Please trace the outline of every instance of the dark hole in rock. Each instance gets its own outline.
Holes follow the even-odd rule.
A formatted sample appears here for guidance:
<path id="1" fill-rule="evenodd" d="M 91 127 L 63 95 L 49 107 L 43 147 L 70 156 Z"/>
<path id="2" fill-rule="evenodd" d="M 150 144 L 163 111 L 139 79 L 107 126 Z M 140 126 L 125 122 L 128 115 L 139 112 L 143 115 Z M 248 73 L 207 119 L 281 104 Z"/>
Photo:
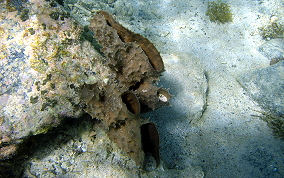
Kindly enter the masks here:
<path id="1" fill-rule="evenodd" d="M 28 148 L 32 146 L 33 144 L 34 143 L 30 140 L 29 139 L 26 143 L 26 147 L 28 147 Z"/>
<path id="2" fill-rule="evenodd" d="M 112 27 L 112 26 L 109 20 L 107 19 L 106 18 L 107 25 L 111 27 Z"/>
<path id="3" fill-rule="evenodd" d="M 56 0 L 58 4 L 61 4 L 59 5 L 64 6 L 64 0 Z"/>
<path id="4" fill-rule="evenodd" d="M 119 121 L 115 124 L 115 127 L 116 129 L 120 129 L 122 125 L 123 127 L 125 124 L 125 120 L 121 120 Z"/>
<path id="5" fill-rule="evenodd" d="M 117 123 L 115 125 L 115 129 L 121 129 L 121 126 L 123 126 Z"/>
<path id="6" fill-rule="evenodd" d="M 137 90 L 144 81 L 142 79 L 140 82 L 136 82 L 135 85 L 130 86 L 129 89 L 130 90 L 134 91 Z"/>
<path id="7" fill-rule="evenodd" d="M 99 101 L 101 102 L 105 102 L 106 100 L 106 96 L 104 94 L 100 94 L 99 99 L 100 97 Z"/>
<path id="8" fill-rule="evenodd" d="M 138 99 L 135 94 L 134 94 L 130 92 L 127 92 L 125 93 L 121 96 L 122 98 L 123 103 L 127 104 L 126 105 L 128 110 L 133 114 L 139 114 L 140 112 L 140 104 Z"/>
<path id="9" fill-rule="evenodd" d="M 125 120 L 119 120 L 116 122 L 114 122 L 110 124 L 110 128 L 112 128 L 116 130 L 119 129 L 121 129 L 121 127 L 125 126 L 126 123 Z"/>
<path id="10" fill-rule="evenodd" d="M 50 3 L 51 8 L 52 7 L 56 7 L 57 5 L 57 3 L 53 1 L 51 2 Z"/>
<path id="11" fill-rule="evenodd" d="M 126 124 L 125 120 L 121 120 L 117 122 L 121 125 L 125 125 Z"/>
<path id="12" fill-rule="evenodd" d="M 154 110 L 146 104 L 142 103 L 141 104 L 141 113 L 146 113 L 152 111 Z"/>
<path id="13" fill-rule="evenodd" d="M 141 137 L 143 149 L 146 155 L 150 153 L 155 160 L 156 162 L 156 167 L 158 167 L 160 163 L 160 159 L 159 144 L 159 136 L 158 131 L 155 124 L 153 123 L 146 123 L 141 126 Z"/>
<path id="14" fill-rule="evenodd" d="M 102 92 L 98 95 L 100 96 L 100 100 L 98 101 L 102 102 L 105 102 L 106 100 L 105 92 Z"/>
<path id="15" fill-rule="evenodd" d="M 118 33 L 118 35 L 121 40 L 121 41 L 125 43 L 125 42 L 124 38 L 120 35 Z"/>
<path id="16" fill-rule="evenodd" d="M 76 88 L 75 87 L 75 85 L 74 84 L 70 84 L 69 88 L 70 87 L 72 89 Z"/>

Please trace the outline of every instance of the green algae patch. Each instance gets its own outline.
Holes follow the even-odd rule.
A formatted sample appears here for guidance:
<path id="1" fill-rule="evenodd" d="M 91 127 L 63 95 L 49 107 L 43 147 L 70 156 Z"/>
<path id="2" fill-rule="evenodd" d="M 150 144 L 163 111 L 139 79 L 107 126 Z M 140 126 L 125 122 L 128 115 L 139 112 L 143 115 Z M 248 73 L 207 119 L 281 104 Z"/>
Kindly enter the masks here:
<path id="1" fill-rule="evenodd" d="M 208 2 L 208 8 L 206 12 L 206 15 L 209 16 L 210 20 L 210 21 L 219 23 L 223 23 L 223 24 L 228 22 L 232 22 L 233 20 L 232 16 L 233 14 L 231 13 L 230 6 L 227 4 L 220 1 L 216 2 Z"/>
<path id="2" fill-rule="evenodd" d="M 273 22 L 273 23 L 265 27 L 262 27 L 259 29 L 261 33 L 261 36 L 264 38 L 262 39 L 268 40 L 278 38 L 283 38 L 284 36 L 284 24 L 282 24 L 278 22 Z"/>
<path id="3" fill-rule="evenodd" d="M 269 126 L 273 133 L 275 137 L 279 139 L 284 140 L 284 115 L 281 116 L 272 114 L 273 113 L 264 113 L 262 117 L 260 118 L 265 121 L 266 121 L 268 126 Z"/>
<path id="4" fill-rule="evenodd" d="M 29 62 L 30 62 L 31 66 L 31 68 L 32 68 L 36 71 L 43 73 L 46 72 L 47 68 L 48 70 L 48 63 L 45 59 L 39 58 L 31 58 Z"/>
<path id="5" fill-rule="evenodd" d="M 30 103 L 34 104 L 38 102 L 39 97 L 37 96 L 31 96 L 30 99 Z"/>

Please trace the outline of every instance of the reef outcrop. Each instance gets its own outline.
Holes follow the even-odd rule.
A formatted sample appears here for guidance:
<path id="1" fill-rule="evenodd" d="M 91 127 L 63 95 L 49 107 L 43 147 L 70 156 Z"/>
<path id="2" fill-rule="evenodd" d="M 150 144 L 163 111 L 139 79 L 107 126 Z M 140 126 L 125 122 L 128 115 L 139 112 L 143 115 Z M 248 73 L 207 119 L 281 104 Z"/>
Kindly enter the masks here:
<path id="1" fill-rule="evenodd" d="M 122 150 L 126 153 L 136 162 L 138 166 L 142 165 L 144 155 L 141 140 L 140 126 L 145 122 L 140 117 L 140 113 L 155 109 L 169 104 L 170 96 L 167 90 L 155 86 L 161 73 L 164 69 L 164 65 L 159 53 L 149 40 L 124 28 L 118 23 L 106 12 L 101 11 L 94 15 L 89 28 L 95 33 L 95 37 L 102 46 L 103 57 L 88 41 L 82 41 L 83 28 L 64 11 L 56 2 L 32 1 L 21 3 L 21 8 L 12 8 L 14 1 L 7 7 L 5 3 L 0 3 L 1 14 L 0 33 L 0 69 L 1 73 L 0 106 L 0 160 L 8 159 L 17 152 L 18 146 L 25 140 L 33 135 L 43 134 L 60 124 L 63 118 L 70 117 L 77 118 L 86 112 L 94 118 L 101 120 L 109 138 Z"/>
<path id="2" fill-rule="evenodd" d="M 86 106 L 85 111 L 95 118 L 100 119 L 109 130 L 109 136 L 120 148 L 124 150 L 135 160 L 138 165 L 142 165 L 143 157 L 140 129 L 141 123 L 139 113 L 155 109 L 169 104 L 170 96 L 167 90 L 155 86 L 161 73 L 164 69 L 164 65 L 161 57 L 159 53 L 152 43 L 147 39 L 126 29 L 113 19 L 111 15 L 104 11 L 100 11 L 92 18 L 89 28 L 95 33 L 95 37 L 102 46 L 102 51 L 106 58 L 106 65 L 110 67 L 112 75 L 104 88 L 100 88 L 100 85 L 87 85 L 82 88 L 82 98 Z"/>
<path id="3" fill-rule="evenodd" d="M 131 92 L 137 96 L 141 105 L 141 111 L 144 112 L 150 109 L 153 110 L 169 104 L 170 95 L 168 94 L 166 90 L 159 88 L 155 86 L 161 73 L 164 69 L 159 53 L 157 53 L 159 57 L 150 59 L 155 62 L 151 63 L 146 51 L 148 50 L 143 48 L 136 42 L 123 42 L 119 34 L 117 29 L 124 29 L 118 31 L 124 31 L 126 29 L 113 20 L 113 18 L 106 12 L 100 10 L 93 18 L 89 27 L 95 33 L 95 37 L 97 38 L 99 43 L 103 46 L 102 51 L 106 58 L 106 65 L 109 66 L 112 72 L 111 77 L 104 89 L 99 89 L 100 85 L 90 85 L 85 87 L 82 91 L 86 91 L 92 93 L 101 93 L 95 96 L 90 100 L 83 97 L 88 107 L 84 110 L 94 117 L 102 118 L 106 126 L 109 126 L 117 121 L 121 119 L 121 111 L 127 110 L 126 104 L 124 104 L 121 97 L 126 92 Z M 144 44 L 144 46 L 153 46 L 153 44 L 146 40 L 150 44 Z M 112 113 L 114 115 L 108 115 L 103 112 Z M 151 64 L 154 63 L 160 67 L 155 67 Z M 116 25 L 110 25 L 109 21 L 110 21 Z M 160 99 L 164 96 L 165 100 Z M 130 30 L 126 31 L 130 34 Z M 158 72 L 155 68 L 159 68 Z"/>
<path id="4" fill-rule="evenodd" d="M 44 134 L 50 129 L 59 125 L 63 118 L 68 117 L 78 117 L 83 114 L 82 107 L 80 101 L 81 96 L 79 92 L 80 88 L 85 84 L 92 84 L 98 81 L 106 81 L 109 77 L 109 68 L 103 65 L 104 58 L 100 55 L 88 41 L 82 41 L 81 36 L 83 29 L 74 19 L 55 2 L 31 0 L 32 1 L 5 1 L 0 3 L 0 102 L 0 160 L 10 158 L 16 151 L 19 144 L 32 135 Z"/>

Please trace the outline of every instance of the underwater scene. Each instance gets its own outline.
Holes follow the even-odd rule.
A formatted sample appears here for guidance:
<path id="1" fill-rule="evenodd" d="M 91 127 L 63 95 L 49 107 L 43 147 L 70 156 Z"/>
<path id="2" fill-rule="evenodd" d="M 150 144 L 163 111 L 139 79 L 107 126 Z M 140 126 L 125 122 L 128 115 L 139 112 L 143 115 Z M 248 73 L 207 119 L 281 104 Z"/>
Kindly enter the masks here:
<path id="1" fill-rule="evenodd" d="M 251 178 L 284 178 L 284 0 L 135 0 L 0 0 L 0 174 L 0 178 L 171 178 Z"/>

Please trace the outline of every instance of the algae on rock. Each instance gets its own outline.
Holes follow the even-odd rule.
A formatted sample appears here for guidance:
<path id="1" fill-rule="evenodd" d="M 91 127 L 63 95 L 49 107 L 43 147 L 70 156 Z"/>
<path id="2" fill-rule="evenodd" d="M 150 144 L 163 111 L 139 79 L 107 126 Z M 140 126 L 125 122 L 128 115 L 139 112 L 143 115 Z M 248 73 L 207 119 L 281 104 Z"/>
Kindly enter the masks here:
<path id="1" fill-rule="evenodd" d="M 228 22 L 232 22 L 233 21 L 232 14 L 230 8 L 230 6 L 228 4 L 224 3 L 219 0 L 216 2 L 208 2 L 208 8 L 206 14 L 210 19 L 210 21 L 219 23 L 223 23 L 223 24 Z"/>
<path id="2" fill-rule="evenodd" d="M 0 72 L 1 70 L 0 107 L 1 111 L 0 116 L 2 119 L 0 127 L 0 141 L 1 151 L 6 149 L 5 154 L 0 154 L 0 159 L 6 159 L 16 152 L 14 148 L 28 136 L 43 133 L 45 133 L 48 129 L 58 125 L 64 117 L 78 117 L 83 113 L 82 109 L 79 91 L 80 87 L 87 83 L 95 83 L 100 82 L 101 88 L 109 78 L 108 66 L 103 65 L 105 59 L 91 46 L 89 42 L 80 40 L 82 28 L 76 21 L 67 16 L 65 11 L 59 5 L 51 6 L 49 2 L 32 0 L 22 4 L 22 12 L 20 13 L 16 10 L 7 9 L 4 3 L 0 3 L 0 35 Z M 52 17 L 55 12 L 59 15 L 57 21 Z M 23 20 L 23 13 L 25 13 L 25 17 Z"/>
<path id="3" fill-rule="evenodd" d="M 64 117 L 78 117 L 86 112 L 94 118 L 102 120 L 109 137 L 123 151 L 135 161 L 138 167 L 142 166 L 144 157 L 141 143 L 140 126 L 144 123 L 140 122 L 140 105 L 142 113 L 168 105 L 171 97 L 167 90 L 160 88 L 156 86 L 160 75 L 164 70 L 164 65 L 160 54 L 151 42 L 141 35 L 133 33 L 122 26 L 113 19 L 110 14 L 102 11 L 93 18 L 89 27 L 94 32 L 97 39 L 103 48 L 101 49 L 105 56 L 100 54 L 89 41 L 83 41 L 82 35 L 83 27 L 68 16 L 61 6 L 41 0 L 32 0 L 23 5 L 24 9 L 29 9 L 24 19 L 16 12 L 9 12 L 2 3 L 0 8 L 5 10 L 1 15 L 1 36 L 0 46 L 3 50 L 0 53 L 2 65 L 0 69 L 4 75 L 0 92 L 0 107 L 2 111 L 0 117 L 4 119 L 0 124 L 0 160 L 9 158 L 14 153 L 18 145 L 32 135 L 45 134 L 50 129 L 59 125 Z"/>
<path id="4" fill-rule="evenodd" d="M 260 29 L 261 35 L 263 38 L 263 39 L 267 40 L 279 38 L 284 38 L 284 24 L 280 22 L 278 22 L 276 21 L 265 27 L 261 27 Z"/>

